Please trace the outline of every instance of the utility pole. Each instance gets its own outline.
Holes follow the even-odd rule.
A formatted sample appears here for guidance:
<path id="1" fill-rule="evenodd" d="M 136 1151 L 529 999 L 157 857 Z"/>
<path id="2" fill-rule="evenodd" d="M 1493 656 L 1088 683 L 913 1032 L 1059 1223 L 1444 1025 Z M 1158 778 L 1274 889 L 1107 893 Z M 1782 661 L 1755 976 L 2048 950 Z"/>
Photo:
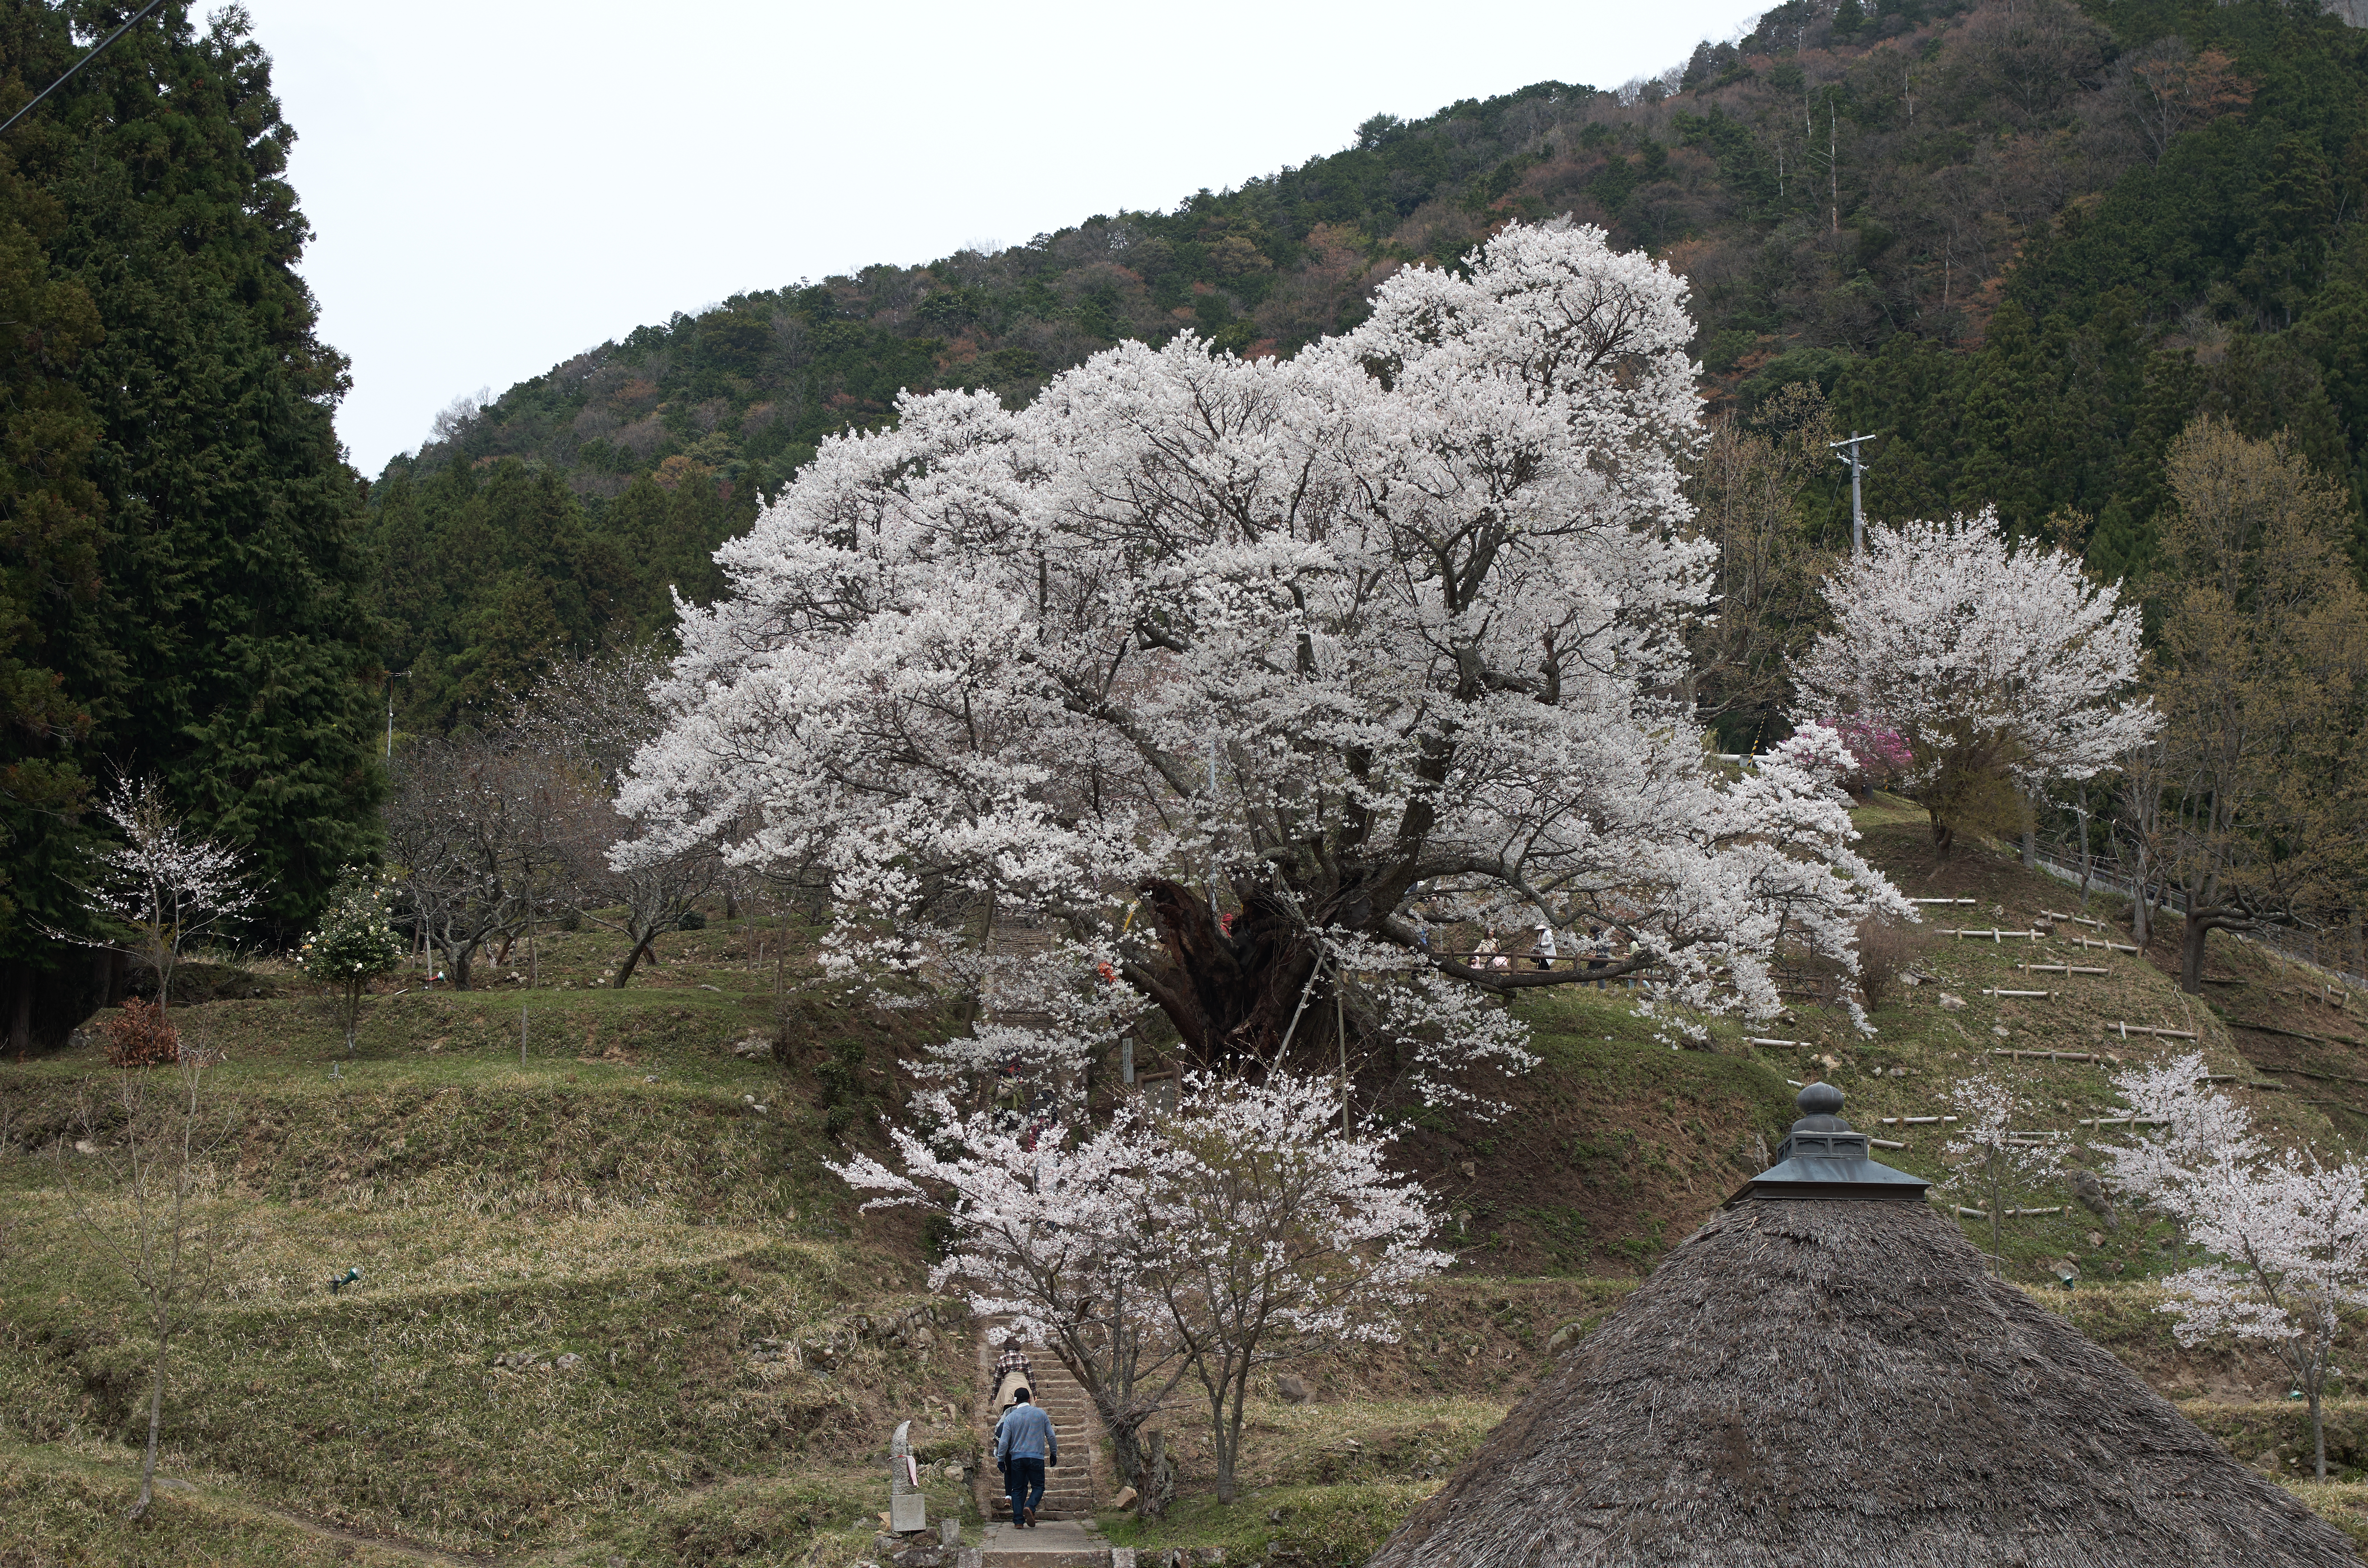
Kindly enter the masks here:
<path id="1" fill-rule="evenodd" d="M 1864 526 L 1861 494 L 1861 479 L 1865 464 L 1860 449 L 1861 442 L 1877 437 L 1873 436 L 1854 434 L 1845 441 L 1829 443 L 1829 449 L 1846 450 L 1840 460 L 1850 463 L 1852 484 L 1852 516 L 1853 558 L 1862 557 L 1864 552 Z"/>
<path id="2" fill-rule="evenodd" d="M 388 672 L 386 678 L 387 704 L 386 708 L 385 756 L 391 763 L 394 712 L 392 692 L 393 680 L 399 678 L 408 678 L 412 671 Z"/>

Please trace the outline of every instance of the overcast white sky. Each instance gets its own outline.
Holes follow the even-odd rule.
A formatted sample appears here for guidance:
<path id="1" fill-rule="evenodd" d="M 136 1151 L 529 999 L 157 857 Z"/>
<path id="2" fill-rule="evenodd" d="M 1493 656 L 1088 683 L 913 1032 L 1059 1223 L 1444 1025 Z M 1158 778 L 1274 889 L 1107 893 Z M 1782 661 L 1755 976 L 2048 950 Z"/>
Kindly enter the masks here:
<path id="1" fill-rule="evenodd" d="M 1167 209 L 1202 186 L 1219 188 L 1347 145 L 1358 122 L 1381 110 L 1409 117 L 1549 78 L 1609 87 L 1681 61 L 1700 38 L 1728 38 L 1768 0 L 1575 0 L 1312 6 L 1297 0 L 1226 0 L 1182 8 L 1058 3 L 790 6 L 741 1 L 421 0 L 389 7 L 339 0 L 246 0 L 298 142 L 291 175 L 317 235 L 302 267 L 323 306 L 324 337 L 352 358 L 355 387 L 338 419 L 354 462 L 368 475 L 421 441 L 436 411 L 484 385 L 497 392 L 586 347 L 732 294 L 883 262 L 924 263 L 974 241 L 1015 242 L 1120 208 Z"/>

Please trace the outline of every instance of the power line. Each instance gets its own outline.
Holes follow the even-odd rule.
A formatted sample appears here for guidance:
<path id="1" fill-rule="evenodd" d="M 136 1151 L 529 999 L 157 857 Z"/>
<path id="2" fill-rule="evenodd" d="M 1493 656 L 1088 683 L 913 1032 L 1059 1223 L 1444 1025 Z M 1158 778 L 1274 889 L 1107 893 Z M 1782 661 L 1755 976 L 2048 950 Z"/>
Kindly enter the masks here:
<path id="1" fill-rule="evenodd" d="M 4 134 L 53 92 L 79 73 L 133 26 L 161 4 L 163 0 L 148 0 L 148 4 L 122 24 L 74 65 L 0 125 L 0 134 Z"/>

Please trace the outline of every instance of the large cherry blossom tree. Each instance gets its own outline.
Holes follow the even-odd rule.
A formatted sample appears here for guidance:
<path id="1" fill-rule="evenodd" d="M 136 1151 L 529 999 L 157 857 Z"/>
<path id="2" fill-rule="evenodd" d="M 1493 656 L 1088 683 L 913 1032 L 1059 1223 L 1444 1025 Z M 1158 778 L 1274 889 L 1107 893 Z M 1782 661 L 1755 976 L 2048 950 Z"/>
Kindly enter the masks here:
<path id="1" fill-rule="evenodd" d="M 1907 907 L 1851 851 L 1838 745 L 1808 737 L 1739 783 L 1705 769 L 1701 733 L 1683 700 L 1686 622 L 1704 608 L 1708 547 L 1687 539 L 1677 459 L 1698 439 L 1684 281 L 1586 226 L 1512 226 L 1468 258 L 1468 273 L 1416 267 L 1384 284 L 1364 325 L 1284 361 L 1236 359 L 1186 335 L 1160 348 L 1123 343 L 1061 377 L 1017 414 L 981 392 L 905 397 L 894 428 L 835 439 L 720 557 L 731 588 L 711 609 L 683 608 L 681 653 L 657 692 L 670 722 L 637 760 L 620 803 L 643 823 L 626 858 L 711 837 L 743 865 L 825 867 L 838 916 L 828 958 L 848 972 L 936 969 L 998 916 L 1053 925 L 1066 974 L 1108 973 L 1166 1013 L 1198 1063 L 1335 1060 L 1345 1035 L 1359 1048 L 1349 1067 L 1444 1086 L 1473 1055 L 1518 1065 L 1520 1029 L 1463 999 L 1581 979 L 1572 968 L 1481 970 L 1429 949 L 1426 916 L 1605 927 L 1623 950 L 1588 980 L 1643 974 L 1652 1001 L 1774 1006 L 1767 963 L 1783 940 L 1844 959 L 1865 914 Z"/>
<path id="2" fill-rule="evenodd" d="M 1803 713 L 1843 716 L 1896 732 L 1908 744 L 1913 760 L 1901 787 L 1930 813 L 1935 842 L 1945 854 L 1960 826 L 2001 826 L 2021 812 L 2021 796 L 2110 770 L 2158 727 L 2151 704 L 2134 695 L 2140 658 L 2138 613 L 2115 586 L 2090 584 L 2073 555 L 2009 540 L 1991 510 L 1974 517 L 1868 528 L 1866 553 L 1839 565 L 1825 586 L 1835 626 L 1817 639 L 1793 673 Z"/>

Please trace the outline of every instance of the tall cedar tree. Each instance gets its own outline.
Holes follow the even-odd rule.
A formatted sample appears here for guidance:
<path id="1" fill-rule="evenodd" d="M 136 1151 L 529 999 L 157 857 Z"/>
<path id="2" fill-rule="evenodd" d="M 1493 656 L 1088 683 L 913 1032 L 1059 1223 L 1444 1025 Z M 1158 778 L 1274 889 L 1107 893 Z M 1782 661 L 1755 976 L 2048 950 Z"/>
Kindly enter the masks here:
<path id="1" fill-rule="evenodd" d="M 156 11 L 0 140 L 0 285 L 9 325 L 0 349 L 0 818 L 11 881 L 0 915 L 11 1045 L 57 1033 L 89 997 L 89 957 L 42 934 L 83 920 L 69 878 L 96 829 L 77 807 L 95 783 L 113 775 L 158 778 L 197 830 L 248 847 L 268 926 L 296 928 L 348 863 L 370 858 L 382 779 L 372 756 L 375 665 L 359 597 L 360 486 L 337 448 L 331 415 L 348 383 L 345 360 L 314 336 L 315 304 L 293 268 L 310 231 L 282 175 L 291 141 L 244 10 L 227 6 L 198 32 L 185 4 Z M 0 113 L 23 105 L 133 7 L 0 0 Z"/>

